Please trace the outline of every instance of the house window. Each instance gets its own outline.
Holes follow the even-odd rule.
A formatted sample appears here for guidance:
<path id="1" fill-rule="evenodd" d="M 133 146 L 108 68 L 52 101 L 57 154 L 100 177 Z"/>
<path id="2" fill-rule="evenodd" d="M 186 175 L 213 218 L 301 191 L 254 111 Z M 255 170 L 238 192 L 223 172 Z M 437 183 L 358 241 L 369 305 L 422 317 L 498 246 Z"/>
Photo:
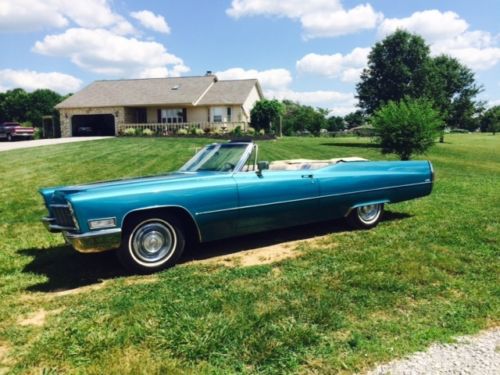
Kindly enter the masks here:
<path id="1" fill-rule="evenodd" d="M 215 122 L 223 122 L 223 116 L 225 111 L 223 107 L 214 107 L 212 110 L 212 121 Z"/>
<path id="2" fill-rule="evenodd" d="M 227 107 L 227 121 L 229 122 L 233 121 L 231 119 L 232 111 L 231 107 Z"/>
<path id="3" fill-rule="evenodd" d="M 184 122 L 183 111 L 182 109 L 162 109 L 161 112 L 161 122 L 164 123 L 182 123 Z"/>

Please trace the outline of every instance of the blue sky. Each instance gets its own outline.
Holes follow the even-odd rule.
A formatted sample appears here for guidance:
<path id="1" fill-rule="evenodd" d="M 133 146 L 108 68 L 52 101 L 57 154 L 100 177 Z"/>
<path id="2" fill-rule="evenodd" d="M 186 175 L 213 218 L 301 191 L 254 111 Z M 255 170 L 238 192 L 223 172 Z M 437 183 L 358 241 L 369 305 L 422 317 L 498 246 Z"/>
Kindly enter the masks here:
<path id="1" fill-rule="evenodd" d="M 189 0 L 177 1 L 85 0 L 0 0 L 0 41 L 3 53 L 0 62 L 0 91 L 20 86 L 29 91 L 44 87 L 63 93 L 74 92 L 96 79 L 108 79 L 200 75 L 211 69 L 222 79 L 259 78 L 267 97 L 286 98 L 329 109 L 335 114 L 346 114 L 355 108 L 355 84 L 370 48 L 377 41 L 398 28 L 404 28 L 424 36 L 434 54 L 444 53 L 456 57 L 475 72 L 477 81 L 485 88 L 480 97 L 491 105 L 500 103 L 500 1 L 496 0 L 457 1 L 437 0 L 404 1 L 374 0 L 367 2 L 348 0 Z"/>

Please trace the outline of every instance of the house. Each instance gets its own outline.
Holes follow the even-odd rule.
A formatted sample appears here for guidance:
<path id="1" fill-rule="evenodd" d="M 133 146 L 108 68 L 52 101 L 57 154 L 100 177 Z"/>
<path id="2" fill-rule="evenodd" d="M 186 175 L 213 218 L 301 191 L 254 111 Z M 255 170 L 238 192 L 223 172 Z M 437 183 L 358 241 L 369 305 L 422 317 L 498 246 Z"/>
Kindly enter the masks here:
<path id="1" fill-rule="evenodd" d="M 96 81 L 55 106 L 60 112 L 61 133 L 63 137 L 83 135 L 116 135 L 119 131 L 128 127 L 157 127 L 168 130 L 173 130 L 183 127 L 197 127 L 202 129 L 219 127 L 225 130 L 240 126 L 245 129 L 250 120 L 250 112 L 256 102 L 264 97 L 257 79 L 233 80 L 220 80 L 208 71 L 206 76 L 141 79 L 107 80 Z"/>

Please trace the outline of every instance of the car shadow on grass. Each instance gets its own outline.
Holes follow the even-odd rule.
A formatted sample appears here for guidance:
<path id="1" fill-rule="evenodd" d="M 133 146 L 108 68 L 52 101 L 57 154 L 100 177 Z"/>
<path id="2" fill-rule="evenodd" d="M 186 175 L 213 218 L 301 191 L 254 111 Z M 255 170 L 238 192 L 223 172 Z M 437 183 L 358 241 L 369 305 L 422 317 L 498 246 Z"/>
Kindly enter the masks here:
<path id="1" fill-rule="evenodd" d="M 79 253 L 69 246 L 60 246 L 47 249 L 38 249 L 34 248 L 30 249 L 20 250 L 19 253 L 26 256 L 32 257 L 32 261 L 24 267 L 23 272 L 46 276 L 47 281 L 42 283 L 29 286 L 26 290 L 34 292 L 60 292 L 100 283 L 104 280 L 127 275 L 126 271 L 119 264 L 113 251 L 93 254 L 85 254 Z"/>
<path id="2" fill-rule="evenodd" d="M 193 249 L 186 251 L 179 263 L 182 263 L 199 260 L 203 260 L 226 255 L 230 255 L 254 249 L 276 245 L 287 242 L 307 240 L 326 235 L 355 230 L 347 224 L 345 220 L 341 219 L 275 230 L 220 240 L 210 242 L 198 245 Z M 400 220 L 411 217 L 409 214 L 389 211 L 385 211 L 382 221 L 389 221 Z"/>
<path id="3" fill-rule="evenodd" d="M 39 249 L 35 248 L 19 250 L 19 254 L 33 258 L 24 268 L 22 272 L 45 276 L 48 281 L 30 286 L 26 290 L 33 292 L 44 292 L 48 293 L 61 292 L 101 283 L 106 280 L 129 275 L 120 265 L 113 251 L 91 254 L 80 254 L 68 246 L 59 246 L 46 249 Z M 311 239 L 315 237 L 353 230 L 342 220 L 335 220 L 312 224 L 260 233 L 222 240 L 215 241 L 199 245 L 185 253 L 179 263 L 201 260 L 224 255 L 236 254 L 247 250 L 270 246 L 285 242 Z M 385 211 L 383 221 L 403 220 L 412 216 L 408 214 L 389 211 Z"/>

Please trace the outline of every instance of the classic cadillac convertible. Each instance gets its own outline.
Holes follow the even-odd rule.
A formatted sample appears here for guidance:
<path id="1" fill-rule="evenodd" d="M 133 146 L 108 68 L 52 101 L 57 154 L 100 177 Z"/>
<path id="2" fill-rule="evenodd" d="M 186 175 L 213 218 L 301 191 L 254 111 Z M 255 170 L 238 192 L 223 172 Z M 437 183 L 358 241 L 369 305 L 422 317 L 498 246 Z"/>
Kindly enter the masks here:
<path id="1" fill-rule="evenodd" d="M 344 217 L 353 225 L 360 228 L 371 228 L 378 223 L 382 215 L 384 204 L 403 201 L 431 194 L 434 176 L 432 165 L 427 161 L 372 162 L 357 157 L 325 160 L 296 159 L 270 162 L 258 161 L 258 146 L 252 142 L 232 141 L 227 143 L 216 143 L 206 146 L 176 172 L 156 176 L 65 187 L 45 188 L 40 190 L 50 215 L 42 219 L 49 232 L 62 232 L 67 242 L 80 252 L 95 252 L 116 249 L 118 257 L 125 267 L 135 272 L 152 272 L 175 265 L 185 247 L 194 242 L 204 242 L 228 237 Z"/>

